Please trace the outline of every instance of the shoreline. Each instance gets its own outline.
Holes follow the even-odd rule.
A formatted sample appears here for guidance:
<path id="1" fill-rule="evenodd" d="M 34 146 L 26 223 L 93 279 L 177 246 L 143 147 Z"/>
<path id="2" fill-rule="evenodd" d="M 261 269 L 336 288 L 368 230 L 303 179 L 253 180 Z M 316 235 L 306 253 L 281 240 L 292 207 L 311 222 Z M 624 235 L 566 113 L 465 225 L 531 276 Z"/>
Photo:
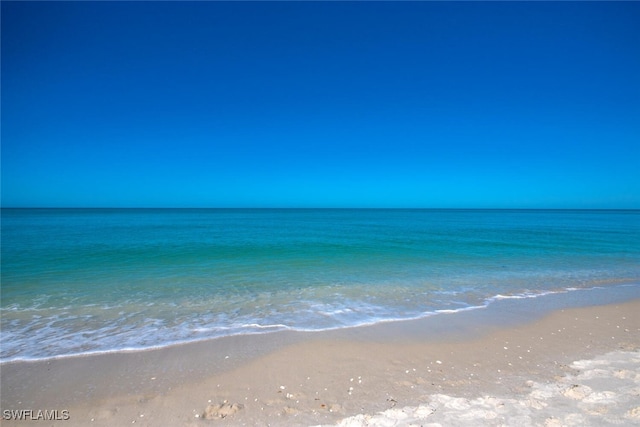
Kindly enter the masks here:
<path id="1" fill-rule="evenodd" d="M 57 421 L 57 425 L 203 425 L 208 406 L 210 416 L 227 415 L 218 421 L 227 425 L 301 425 L 334 424 L 342 419 L 362 414 L 373 414 L 398 407 L 421 405 L 434 395 L 471 396 L 496 393 L 511 396 L 526 392 L 525 381 L 548 382 L 571 371 L 571 362 L 599 356 L 614 350 L 634 351 L 640 348 L 640 299 L 609 298 L 608 305 L 583 306 L 585 302 L 561 295 L 526 300 L 503 300 L 486 309 L 430 317 L 422 319 L 323 332 L 281 332 L 231 337 L 137 352 L 95 355 L 34 362 L 10 362 L 2 364 L 2 410 L 69 410 L 70 419 Z M 29 422 L 5 420 L 6 425 L 24 425 Z"/>
<path id="2" fill-rule="evenodd" d="M 290 333 L 291 334 L 316 334 L 333 333 L 353 329 L 360 331 L 377 328 L 384 325 L 401 325 L 399 331 L 406 329 L 406 325 L 422 322 L 428 319 L 445 315 L 462 315 L 466 312 L 476 312 L 489 309 L 491 305 L 500 304 L 504 301 L 515 300 L 528 300 L 536 307 L 534 315 L 539 315 L 549 309 L 533 301 L 537 299 L 546 299 L 558 297 L 561 302 L 555 304 L 555 308 L 587 306 L 594 304 L 608 304 L 640 297 L 640 284 L 628 279 L 621 279 L 614 281 L 609 281 L 603 286 L 595 285 L 591 287 L 562 289 L 537 293 L 526 293 L 510 295 L 497 294 L 486 298 L 481 305 L 463 307 L 456 309 L 437 309 L 415 317 L 382 319 L 360 324 L 346 325 L 316 329 L 291 327 L 284 325 L 247 325 L 248 328 L 263 329 L 265 332 L 250 332 L 199 338 L 135 348 L 118 348 L 103 350 L 94 350 L 86 352 L 37 357 L 26 356 L 7 359 L 0 359 L 0 366 L 17 363 L 36 363 L 67 359 L 159 351 L 168 348 L 200 344 L 210 341 L 233 339 L 237 337 Z M 482 319 L 483 322 L 496 323 L 491 319 Z M 582 292 L 587 298 L 579 298 Z M 573 297 L 580 302 L 576 304 Z M 452 330 L 448 333 L 457 332 Z"/>

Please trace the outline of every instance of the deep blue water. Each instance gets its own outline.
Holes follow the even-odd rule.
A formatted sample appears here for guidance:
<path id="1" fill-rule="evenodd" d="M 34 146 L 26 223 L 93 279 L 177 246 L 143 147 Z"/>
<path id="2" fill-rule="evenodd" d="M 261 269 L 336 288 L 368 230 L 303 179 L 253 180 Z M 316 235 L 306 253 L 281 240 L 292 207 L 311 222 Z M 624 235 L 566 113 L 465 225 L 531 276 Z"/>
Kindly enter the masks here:
<path id="1" fill-rule="evenodd" d="M 2 209 L 1 326 L 0 360 L 28 359 L 159 346 L 232 334 L 269 332 L 283 329 L 318 330 L 433 315 L 438 312 L 483 307 L 499 298 L 539 296 L 554 292 L 576 292 L 597 287 L 636 286 L 640 297 L 640 211 L 370 210 L 267 210 L 62 209 Z"/>

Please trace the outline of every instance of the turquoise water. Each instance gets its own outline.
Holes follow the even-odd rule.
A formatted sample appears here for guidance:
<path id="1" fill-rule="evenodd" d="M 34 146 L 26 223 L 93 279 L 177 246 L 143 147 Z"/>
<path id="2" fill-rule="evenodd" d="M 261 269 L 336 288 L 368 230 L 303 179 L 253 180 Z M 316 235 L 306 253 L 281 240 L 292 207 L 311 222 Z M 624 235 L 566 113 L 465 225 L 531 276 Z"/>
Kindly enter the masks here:
<path id="1" fill-rule="evenodd" d="M 235 334 L 262 333 L 284 329 L 319 330 L 428 316 L 439 312 L 483 308 L 496 299 L 534 297 L 556 292 L 575 292 L 596 287 L 636 286 L 640 297 L 640 211 L 373 210 L 268 210 L 2 209 L 1 326 L 0 360 L 34 359 L 99 352 L 146 348 Z"/>

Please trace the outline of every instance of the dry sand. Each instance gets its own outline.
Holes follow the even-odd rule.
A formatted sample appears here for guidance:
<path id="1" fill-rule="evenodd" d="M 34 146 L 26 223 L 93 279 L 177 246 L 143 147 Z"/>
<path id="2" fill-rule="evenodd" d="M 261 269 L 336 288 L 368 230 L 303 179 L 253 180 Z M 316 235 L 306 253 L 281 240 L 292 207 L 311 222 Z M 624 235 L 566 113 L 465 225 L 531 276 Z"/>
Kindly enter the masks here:
<path id="1" fill-rule="evenodd" d="M 486 394 L 472 398 L 466 398 L 440 394 L 426 396 L 424 403 L 416 407 L 393 408 L 375 415 L 361 414 L 344 419 L 337 424 L 341 427 L 381 426 L 469 426 L 486 425 L 529 426 L 591 426 L 614 425 L 640 425 L 640 351 L 614 351 L 594 359 L 577 361 L 568 366 L 576 373 L 569 373 L 551 382 L 537 382 L 530 380 L 524 384 L 531 389 L 526 393 L 513 393 L 508 396 L 502 395 Z"/>
<path id="2" fill-rule="evenodd" d="M 3 420 L 2 426 L 22 425 L 101 426 L 126 425 L 159 426 L 246 425 L 471 425 L 640 425 L 640 299 L 625 303 L 559 310 L 538 319 L 506 327 L 499 326 L 499 307 L 494 308 L 493 322 L 477 322 L 477 315 L 440 315 L 438 320 L 430 319 L 319 333 L 281 333 L 223 339 L 142 352 L 111 354 L 33 362 L 6 363 L 1 366 L 3 416 L 7 410 L 68 410 L 69 419 L 52 422 Z M 438 328 L 460 330 L 459 334 L 437 333 Z"/>

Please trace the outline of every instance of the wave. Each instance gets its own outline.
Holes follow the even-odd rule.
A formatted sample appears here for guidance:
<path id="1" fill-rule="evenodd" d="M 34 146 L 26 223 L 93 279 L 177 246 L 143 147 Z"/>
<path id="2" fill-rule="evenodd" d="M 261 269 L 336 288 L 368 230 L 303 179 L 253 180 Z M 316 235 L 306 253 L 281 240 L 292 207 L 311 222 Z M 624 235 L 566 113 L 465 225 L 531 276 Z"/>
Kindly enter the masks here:
<path id="1" fill-rule="evenodd" d="M 625 283 L 608 287 L 596 286 L 580 288 L 570 287 L 554 290 L 525 291 L 512 294 L 498 293 L 481 299 L 475 304 L 468 304 L 458 301 L 449 300 L 448 304 L 458 304 L 456 308 L 435 308 L 401 316 L 394 316 L 390 307 L 366 307 L 371 311 L 379 314 L 358 316 L 359 311 L 347 306 L 343 306 L 332 310 L 322 309 L 316 303 L 316 314 L 331 321 L 326 327 L 305 323 L 303 314 L 287 323 L 264 323 L 259 320 L 249 322 L 196 326 L 178 325 L 170 331 L 160 328 L 157 320 L 147 320 L 143 326 L 139 328 L 128 326 L 119 331 L 117 326 L 111 325 L 89 332 L 98 337 L 97 348 L 84 350 L 64 349 L 51 346 L 47 349 L 42 349 L 42 342 L 32 335 L 32 340 L 40 344 L 36 351 L 22 340 L 20 332 L 3 329 L 2 343 L 3 351 L 10 354 L 0 360 L 0 364 L 20 362 L 31 362 L 119 353 L 139 352 L 233 336 L 275 333 L 285 331 L 293 331 L 309 333 L 370 326 L 383 323 L 408 321 L 443 315 L 454 315 L 458 313 L 485 309 L 498 302 L 508 300 L 534 299 L 558 294 L 626 287 L 640 288 L 640 283 Z M 59 342 L 62 337 L 79 347 L 83 345 L 83 337 L 87 335 L 87 331 L 63 331 L 64 335 L 60 336 L 60 330 L 42 328 L 37 336 L 48 337 L 47 341 Z M 132 340 L 143 336 L 148 343 L 140 345 L 126 344 Z M 49 327 L 55 322 L 49 318 Z M 13 346 L 7 345 L 14 342 Z"/>

